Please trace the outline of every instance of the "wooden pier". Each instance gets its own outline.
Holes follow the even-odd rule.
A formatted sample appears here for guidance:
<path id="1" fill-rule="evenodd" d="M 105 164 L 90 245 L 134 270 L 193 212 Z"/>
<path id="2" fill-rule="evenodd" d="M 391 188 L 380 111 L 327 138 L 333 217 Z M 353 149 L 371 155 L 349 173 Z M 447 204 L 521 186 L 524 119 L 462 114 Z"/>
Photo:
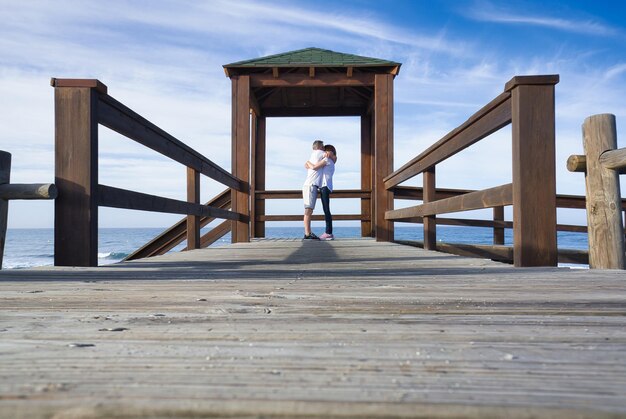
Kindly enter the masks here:
<path id="1" fill-rule="evenodd" d="M 0 418 L 70 417 L 374 417 L 579 418 L 626 417 L 626 278 L 623 271 L 573 270 L 562 268 L 518 268 L 482 259 L 460 257 L 372 239 L 337 240 L 331 243 L 267 239 L 172 254 L 97 268 L 55 268 L 0 271 L 0 378 Z"/>

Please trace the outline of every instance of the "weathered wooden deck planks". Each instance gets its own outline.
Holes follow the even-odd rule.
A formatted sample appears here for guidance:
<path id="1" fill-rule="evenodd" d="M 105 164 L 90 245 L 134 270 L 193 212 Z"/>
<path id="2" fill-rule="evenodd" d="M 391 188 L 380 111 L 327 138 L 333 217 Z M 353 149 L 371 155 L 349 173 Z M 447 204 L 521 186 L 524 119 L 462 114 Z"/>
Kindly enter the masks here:
<path id="1" fill-rule="evenodd" d="M 624 272 L 510 267 L 489 261 L 470 259 L 372 240 L 342 240 L 314 243 L 285 240 L 265 240 L 175 254 L 100 268 L 64 268 L 0 272 L 0 417 L 173 417 L 236 416 L 403 417 L 626 417 L 626 276 Z"/>

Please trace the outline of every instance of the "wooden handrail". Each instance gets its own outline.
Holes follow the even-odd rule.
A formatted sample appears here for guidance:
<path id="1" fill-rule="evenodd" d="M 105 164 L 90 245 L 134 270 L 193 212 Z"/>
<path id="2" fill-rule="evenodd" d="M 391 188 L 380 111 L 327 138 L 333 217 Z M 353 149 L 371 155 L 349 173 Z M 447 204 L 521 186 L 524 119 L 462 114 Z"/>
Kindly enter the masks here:
<path id="1" fill-rule="evenodd" d="M 259 191 L 255 191 L 255 198 L 264 200 L 279 199 L 302 199 L 302 190 L 261 190 Z M 371 197 L 371 191 L 365 190 L 336 190 L 332 192 L 332 198 L 355 198 L 366 199 Z"/>
<path id="2" fill-rule="evenodd" d="M 68 266 L 97 266 L 97 236 L 98 206 L 186 214 L 188 248 L 197 248 L 201 242 L 199 217 L 211 217 L 244 222 L 249 218 L 235 211 L 200 205 L 199 196 L 200 192 L 199 173 L 207 176 L 229 187 L 231 191 L 238 191 L 245 196 L 248 192 L 248 184 L 220 167 L 210 160 L 118 101 L 109 95 L 106 86 L 97 80 L 65 79 L 52 79 L 51 83 L 55 90 L 56 183 L 60 190 L 60 198 L 55 205 L 55 265 Z M 98 184 L 98 124 L 105 126 L 187 167 L 187 202 Z"/>
<path id="3" fill-rule="evenodd" d="M 564 194 L 556 194 L 556 200 L 557 208 L 578 209 L 586 209 L 585 204 L 586 200 L 585 196 Z M 392 189 L 394 193 L 394 199 L 413 200 L 423 200 L 423 187 L 403 186 L 397 186 Z M 476 190 L 470 189 L 460 189 L 436 188 L 436 194 L 439 199 L 448 198 L 461 195 L 472 192 L 476 192 Z M 626 197 L 621 200 L 622 209 L 626 211 Z"/>
<path id="4" fill-rule="evenodd" d="M 302 215 L 260 215 L 256 217 L 258 221 L 302 221 L 303 217 Z M 332 218 L 335 221 L 358 220 L 363 220 L 367 221 L 370 220 L 370 217 L 359 214 L 333 214 Z M 324 215 L 318 214 L 311 215 L 311 219 L 316 221 L 320 221 L 324 220 Z"/>
<path id="5" fill-rule="evenodd" d="M 384 180 L 386 189 L 390 189 L 448 158 L 454 155 L 485 137 L 505 126 L 511 122 L 510 98 L 511 94 L 505 91 L 473 115 L 465 122 L 447 134 L 424 151 L 388 176 Z"/>
<path id="6" fill-rule="evenodd" d="M 626 148 L 615 150 L 611 150 L 607 151 L 600 156 L 600 161 L 606 168 L 614 170 L 621 174 L 626 174 Z M 567 169 L 571 172 L 585 172 L 587 168 L 586 159 L 586 155 L 570 155 L 567 161 Z M 612 162 L 613 159 L 617 161 Z"/>
<path id="7" fill-rule="evenodd" d="M 152 195 L 103 185 L 98 185 L 98 204 L 101 206 L 117 208 L 176 214 L 182 214 L 225 219 L 240 221 L 242 217 L 240 214 L 218 208 Z"/>
<path id="8" fill-rule="evenodd" d="M 494 207 L 512 205 L 512 184 L 507 184 L 501 186 L 489 189 L 472 192 L 448 198 L 425 203 L 421 205 L 400 209 L 388 211 L 385 216 L 388 220 L 397 220 L 415 217 L 423 217 L 433 215 Z"/>
<path id="9" fill-rule="evenodd" d="M 383 187 L 392 192 L 401 183 L 419 174 L 423 174 L 422 205 L 396 210 L 387 210 L 384 214 L 384 219 L 390 221 L 423 217 L 424 233 L 424 247 L 429 250 L 436 250 L 436 215 L 445 213 L 494 207 L 494 218 L 502 218 L 502 206 L 514 205 L 514 249 L 516 266 L 553 266 L 557 264 L 556 220 L 556 192 L 554 124 L 554 86 L 560 80 L 558 75 L 542 76 L 516 76 L 506 83 L 504 91 L 467 120 L 417 156 L 383 179 Z M 513 158 L 512 173 L 513 181 L 510 185 L 462 194 L 453 193 L 446 199 L 436 193 L 436 165 L 505 126 L 512 123 L 512 144 Z M 503 240 L 502 231 L 494 232 L 494 241 L 499 242 Z"/>
<path id="10" fill-rule="evenodd" d="M 109 95 L 100 95 L 98 107 L 98 122 L 103 125 L 169 158 L 195 170 L 219 182 L 236 190 L 242 191 L 246 188 L 241 181 L 192 148 L 141 116 Z"/>
<path id="11" fill-rule="evenodd" d="M 55 199 L 58 195 L 58 191 L 55 184 L 0 184 L 0 199 L 9 200 L 30 200 L 51 199 Z"/>
<path id="12" fill-rule="evenodd" d="M 0 151 L 0 269 L 2 269 L 3 258 L 8 224 L 8 212 L 9 200 L 27 200 L 54 199 L 59 195 L 55 184 L 10 184 L 11 160 L 11 154 L 5 151 Z"/>
<path id="13" fill-rule="evenodd" d="M 187 227 L 187 218 L 183 218 L 178 222 L 138 249 L 125 258 L 124 260 L 132 260 L 161 255 L 166 253 L 175 247 L 186 239 Z M 205 204 L 206 206 L 226 210 L 230 208 L 231 202 L 231 189 L 226 189 Z M 209 216 L 200 218 L 199 223 L 201 229 L 217 218 Z M 200 247 L 205 247 L 211 244 L 209 232 L 202 237 L 200 243 Z M 228 230 L 223 232 L 223 234 L 215 238 L 214 241 L 220 238 L 230 230 L 230 222 L 221 223 L 228 226 Z M 223 231 L 223 227 L 215 231 Z"/>

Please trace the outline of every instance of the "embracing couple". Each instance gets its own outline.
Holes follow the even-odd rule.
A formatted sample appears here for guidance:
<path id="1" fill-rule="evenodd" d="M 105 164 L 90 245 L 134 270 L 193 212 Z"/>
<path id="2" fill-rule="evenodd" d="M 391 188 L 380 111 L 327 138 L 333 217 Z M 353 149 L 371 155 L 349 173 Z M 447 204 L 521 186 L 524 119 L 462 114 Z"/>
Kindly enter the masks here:
<path id="1" fill-rule="evenodd" d="M 320 139 L 313 142 L 313 151 L 310 158 L 305 164 L 307 171 L 307 176 L 303 186 L 304 214 L 304 240 L 334 240 L 332 228 L 332 216 L 330 210 L 330 197 L 333 187 L 332 179 L 335 169 L 335 163 L 337 159 L 335 146 L 329 145 L 324 145 Z M 320 194 L 325 217 L 326 228 L 324 233 L 319 237 L 311 231 L 311 217 L 316 204 L 318 193 Z"/>

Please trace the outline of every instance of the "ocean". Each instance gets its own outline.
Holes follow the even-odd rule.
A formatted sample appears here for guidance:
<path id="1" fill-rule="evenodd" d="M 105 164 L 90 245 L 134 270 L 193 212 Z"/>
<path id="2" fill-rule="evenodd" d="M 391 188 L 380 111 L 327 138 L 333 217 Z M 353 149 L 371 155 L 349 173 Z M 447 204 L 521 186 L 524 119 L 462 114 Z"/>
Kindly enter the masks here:
<path id="1" fill-rule="evenodd" d="M 2 269 L 22 269 L 41 266 L 52 266 L 54 261 L 54 248 L 53 229 L 8 229 Z M 99 265 L 117 263 L 138 248 L 165 230 L 165 228 L 101 228 L 99 232 L 99 251 L 98 255 Z M 493 230 L 489 228 L 471 227 L 437 226 L 437 240 L 445 242 L 480 244 L 492 244 Z M 587 249 L 587 233 L 558 232 L 558 244 L 560 248 Z M 302 238 L 302 227 L 266 227 L 266 238 Z M 423 231 L 421 225 L 406 227 L 396 226 L 395 235 L 396 240 L 423 240 Z M 360 237 L 360 227 L 345 227 L 340 226 L 333 228 L 336 238 L 353 238 Z M 211 246 L 222 246 L 231 242 L 230 233 Z M 508 229 L 505 232 L 505 244 L 512 244 L 512 230 Z M 323 228 L 314 226 L 313 231 L 321 235 Z M 185 247 L 184 243 L 171 251 L 179 251 Z"/>

